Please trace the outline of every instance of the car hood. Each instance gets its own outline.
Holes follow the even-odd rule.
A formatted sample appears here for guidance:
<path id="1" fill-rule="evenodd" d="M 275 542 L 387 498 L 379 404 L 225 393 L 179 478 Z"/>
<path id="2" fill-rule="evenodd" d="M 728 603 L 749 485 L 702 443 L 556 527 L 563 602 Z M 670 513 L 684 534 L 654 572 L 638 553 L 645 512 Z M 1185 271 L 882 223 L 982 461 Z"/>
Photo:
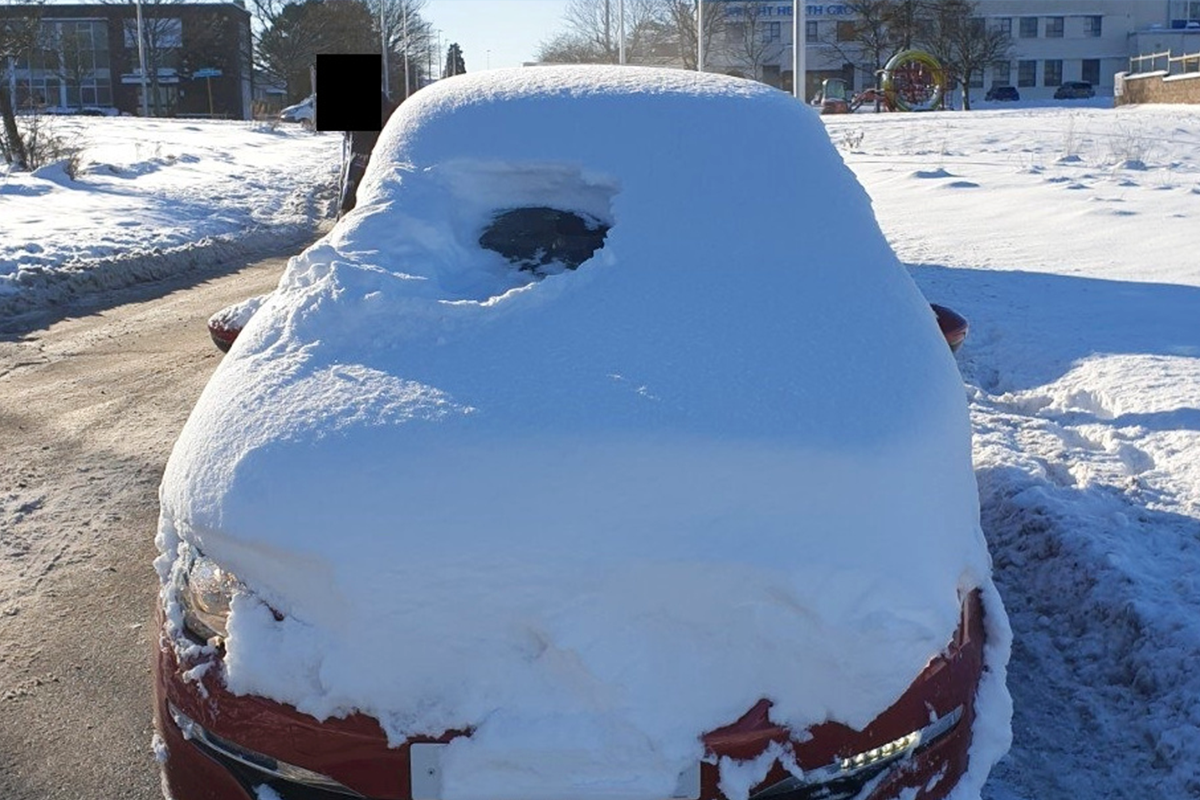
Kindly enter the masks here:
<path id="1" fill-rule="evenodd" d="M 163 481 L 160 547 L 195 546 L 240 577 L 252 592 L 235 598 L 226 663 L 230 687 L 286 701 L 320 717 L 360 709 L 377 717 L 395 742 L 413 734 L 473 728 L 474 742 L 447 777 L 450 796 L 471 797 L 552 751 L 574 764 L 567 778 L 539 777 L 544 792 L 647 797 L 669 792 L 681 767 L 702 755 L 698 735 L 735 719 L 763 696 L 773 699 L 776 719 L 801 727 L 829 718 L 862 727 L 896 698 L 955 631 L 962 592 L 989 581 L 970 457 L 970 433 L 961 381 L 928 307 L 888 247 L 859 188 L 812 112 L 776 91 L 746 81 L 655 70 L 539 69 L 444 81 L 405 102 L 382 136 L 353 214 L 289 265 L 279 287 L 247 327 L 208 385 L 175 446 Z M 534 205 L 569 208 L 612 224 L 602 250 L 577 270 L 534 280 L 478 245 L 479 232 L 497 210 Z"/>

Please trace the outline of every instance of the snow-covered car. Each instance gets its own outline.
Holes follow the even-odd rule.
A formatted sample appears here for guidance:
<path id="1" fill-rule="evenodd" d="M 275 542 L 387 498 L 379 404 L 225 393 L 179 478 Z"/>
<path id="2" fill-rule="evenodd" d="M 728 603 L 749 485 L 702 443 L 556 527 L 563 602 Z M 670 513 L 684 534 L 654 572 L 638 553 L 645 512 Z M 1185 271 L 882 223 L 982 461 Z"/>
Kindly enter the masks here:
<path id="1" fill-rule="evenodd" d="M 207 327 L 213 343 L 223 352 L 228 352 L 233 343 L 253 315 L 267 299 L 268 295 L 258 295 L 226 307 L 211 315 L 207 321 Z M 966 318 L 954 310 L 942 305 L 931 303 L 931 307 L 938 325 L 952 352 L 957 352 L 964 342 L 969 331 L 969 324 Z M 545 240 L 525 233 L 526 237 L 535 243 L 541 243 Z"/>
<path id="2" fill-rule="evenodd" d="M 955 362 L 926 302 L 880 232 L 869 202 L 812 109 L 765 85 L 723 76 L 647 68 L 553 67 L 482 72 L 441 81 L 412 96 L 385 126 L 351 212 L 289 265 L 214 374 L 176 442 L 162 481 L 158 537 L 161 616 L 155 683 L 156 753 L 173 800 L 364 797 L 379 800 L 747 800 L 751 798 L 977 798 L 990 769 L 1008 746 L 1011 706 L 1004 679 L 1011 637 L 981 530 L 965 395 Z"/>
<path id="3" fill-rule="evenodd" d="M 307 127 L 312 127 L 315 122 L 315 95 L 311 95 L 300 102 L 282 109 L 279 116 L 281 122 L 295 122 Z"/>

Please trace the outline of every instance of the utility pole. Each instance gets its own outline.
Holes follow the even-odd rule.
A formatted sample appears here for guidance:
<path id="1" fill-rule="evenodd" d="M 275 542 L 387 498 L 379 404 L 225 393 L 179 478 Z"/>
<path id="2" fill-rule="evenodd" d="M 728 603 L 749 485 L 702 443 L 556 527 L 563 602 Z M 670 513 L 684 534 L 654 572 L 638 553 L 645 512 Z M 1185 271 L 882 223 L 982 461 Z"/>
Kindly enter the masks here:
<path id="1" fill-rule="evenodd" d="M 619 0 L 618 11 L 618 17 L 619 23 L 618 27 L 619 49 L 619 64 L 626 65 L 626 50 L 625 27 L 625 4 L 624 0 Z"/>
<path id="2" fill-rule="evenodd" d="M 410 69 L 409 57 L 408 20 L 408 5 L 407 0 L 402 0 L 403 3 L 402 8 L 403 42 L 402 55 L 404 66 L 404 99 L 407 100 L 410 94 L 410 81 L 409 77 Z"/>
<path id="3" fill-rule="evenodd" d="M 149 117 L 148 103 L 147 74 L 145 55 L 143 21 L 141 0 L 138 0 L 136 7 L 136 19 L 138 43 L 139 69 L 140 69 L 142 96 L 142 117 Z"/>
<path id="4" fill-rule="evenodd" d="M 700 73 L 705 71 L 704 23 L 704 4 L 705 0 L 697 0 L 697 37 L 698 41 L 697 56 L 697 69 Z"/>

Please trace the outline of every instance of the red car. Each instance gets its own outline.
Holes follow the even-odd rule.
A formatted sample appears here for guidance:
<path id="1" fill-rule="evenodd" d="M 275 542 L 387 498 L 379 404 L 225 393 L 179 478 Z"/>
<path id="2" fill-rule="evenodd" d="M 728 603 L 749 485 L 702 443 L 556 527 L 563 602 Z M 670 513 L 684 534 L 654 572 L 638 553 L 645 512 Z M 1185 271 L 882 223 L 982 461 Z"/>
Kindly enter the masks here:
<path id="1" fill-rule="evenodd" d="M 877 226 L 868 201 L 809 108 L 768 87 L 723 76 L 621 66 L 494 71 L 443 80 L 407 100 L 382 133 L 354 208 L 324 239 L 291 260 L 277 290 L 213 315 L 208 330 L 226 356 L 184 426 L 164 473 L 157 538 L 160 613 L 154 673 L 156 744 L 165 795 L 175 800 L 932 800 L 975 797 L 1004 749 L 1011 709 L 1004 683 L 1009 631 L 980 526 L 969 413 L 953 357 L 969 327 L 961 315 L 925 301 Z"/>
<path id="2" fill-rule="evenodd" d="M 180 663 L 165 632 L 159 644 L 155 688 L 156 725 L 171 756 L 163 776 L 173 800 L 259 800 L 258 788 L 269 785 L 282 799 L 325 800 L 354 797 L 376 800 L 438 800 L 428 770 L 436 770 L 436 755 L 428 747 L 471 732 L 448 732 L 438 739 L 418 738 L 393 747 L 376 720 L 361 714 L 320 722 L 296 709 L 261 698 L 232 695 L 221 679 L 222 648 L 202 653 L 199 648 L 212 634 L 223 635 L 219 575 L 208 573 L 212 586 L 192 587 L 194 616 L 187 629 L 197 646 L 196 655 Z M 944 797 L 968 764 L 976 691 L 983 665 L 983 611 L 978 592 L 964 597 L 961 623 L 954 637 L 898 700 L 861 731 L 831 721 L 806 731 L 791 731 L 769 721 L 770 700 L 762 700 L 739 719 L 702 737 L 709 756 L 695 774 L 682 776 L 678 799 L 721 800 L 716 763 L 719 758 L 754 759 L 774 743 L 790 747 L 804 773 L 799 778 L 776 764 L 749 797 L 794 800 L 841 798 L 883 800 L 909 788 L 926 800 Z"/>

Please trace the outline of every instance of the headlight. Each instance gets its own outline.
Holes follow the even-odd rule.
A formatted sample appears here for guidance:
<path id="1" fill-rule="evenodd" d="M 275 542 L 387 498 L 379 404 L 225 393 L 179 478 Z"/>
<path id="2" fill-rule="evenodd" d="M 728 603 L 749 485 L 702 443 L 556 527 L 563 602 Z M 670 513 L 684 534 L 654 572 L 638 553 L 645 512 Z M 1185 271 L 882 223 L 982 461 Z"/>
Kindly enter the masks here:
<path id="1" fill-rule="evenodd" d="M 181 601 L 184 611 L 184 624 L 188 631 L 202 640 L 208 641 L 214 637 L 224 639 L 229 634 L 226 627 L 233 594 L 243 587 L 240 581 L 207 557 L 199 556 L 193 562 L 187 573 L 185 584 L 181 593 Z"/>

